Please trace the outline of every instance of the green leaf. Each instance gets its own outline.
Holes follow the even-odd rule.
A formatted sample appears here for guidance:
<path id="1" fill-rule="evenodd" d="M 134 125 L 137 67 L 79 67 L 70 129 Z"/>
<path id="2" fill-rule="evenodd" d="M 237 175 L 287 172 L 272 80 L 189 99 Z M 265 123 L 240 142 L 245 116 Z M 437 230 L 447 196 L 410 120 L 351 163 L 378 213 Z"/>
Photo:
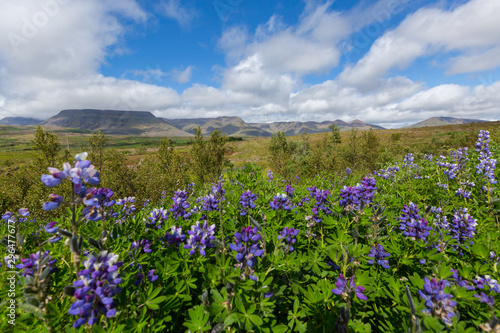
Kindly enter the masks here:
<path id="1" fill-rule="evenodd" d="M 18 303 L 18 307 L 26 312 L 33 314 L 41 318 L 45 318 L 45 314 L 38 308 L 32 305 L 25 303 L 20 303 L 22 302 Z"/>

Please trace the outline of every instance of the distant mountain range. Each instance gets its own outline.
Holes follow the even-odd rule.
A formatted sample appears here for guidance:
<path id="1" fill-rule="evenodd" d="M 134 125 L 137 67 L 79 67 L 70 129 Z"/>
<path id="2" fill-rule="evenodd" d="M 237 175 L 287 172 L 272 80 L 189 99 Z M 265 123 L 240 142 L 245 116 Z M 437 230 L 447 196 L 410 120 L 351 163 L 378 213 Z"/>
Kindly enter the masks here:
<path id="1" fill-rule="evenodd" d="M 18 126 L 35 125 L 39 123 L 42 127 L 57 128 L 71 128 L 88 130 L 92 131 L 101 130 L 108 134 L 159 136 L 192 136 L 194 132 L 193 127 L 200 126 L 203 135 L 210 135 L 214 129 L 219 129 L 229 136 L 247 137 L 249 136 L 268 137 L 281 131 L 287 136 L 299 135 L 305 131 L 309 133 L 315 133 L 330 132 L 330 124 L 335 124 L 342 131 L 347 131 L 356 128 L 360 130 L 377 129 L 383 129 L 382 127 L 365 123 L 357 119 L 350 122 L 345 122 L 341 120 L 317 122 L 312 121 L 300 122 L 247 123 L 241 118 L 236 116 L 230 117 L 179 119 L 158 118 L 148 111 L 129 111 L 82 109 L 61 110 L 57 115 L 42 122 L 33 118 L 9 117 L 0 120 L 0 125 L 9 125 Z M 475 122 L 485 122 L 481 120 L 467 119 L 448 117 L 433 117 L 405 128 L 416 128 L 430 126 L 439 126 L 455 124 L 463 124 Z"/>
<path id="2" fill-rule="evenodd" d="M 36 125 L 42 121 L 33 118 L 15 117 L 6 117 L 0 120 L 0 125 L 21 126 L 31 126 Z"/>
<path id="3" fill-rule="evenodd" d="M 84 109 L 73 109 L 71 110 L 64 110 L 40 124 L 42 127 L 59 128 L 63 127 L 68 128 L 84 129 L 93 131 L 100 130 L 108 134 L 136 135 L 157 136 L 192 136 L 190 134 L 178 129 L 160 118 L 155 117 L 151 112 L 145 111 L 126 111 L 106 110 Z"/>
<path id="4" fill-rule="evenodd" d="M 486 122 L 485 120 L 471 119 L 458 118 L 448 117 L 433 117 L 426 120 L 417 123 L 406 127 L 407 128 L 413 128 L 428 127 L 441 126 L 457 124 L 465 124 L 477 122 Z"/>

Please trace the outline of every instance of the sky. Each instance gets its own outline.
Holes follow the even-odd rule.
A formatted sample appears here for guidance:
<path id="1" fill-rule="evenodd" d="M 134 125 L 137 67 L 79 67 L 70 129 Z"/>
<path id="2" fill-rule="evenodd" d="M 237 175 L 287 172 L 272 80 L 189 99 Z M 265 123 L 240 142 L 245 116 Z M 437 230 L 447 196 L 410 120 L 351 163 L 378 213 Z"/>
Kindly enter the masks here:
<path id="1" fill-rule="evenodd" d="M 384 0 L 374 1 L 340 0 L 334 1 L 306 0 L 37 0 L 0 0 L 0 118 L 16 116 L 46 119 L 65 109 L 80 109 L 84 108 L 147 111 L 164 118 L 183 118 L 239 116 L 247 122 L 351 120 L 357 119 L 388 128 L 396 128 L 437 116 L 492 120 L 500 120 L 500 0 Z"/>

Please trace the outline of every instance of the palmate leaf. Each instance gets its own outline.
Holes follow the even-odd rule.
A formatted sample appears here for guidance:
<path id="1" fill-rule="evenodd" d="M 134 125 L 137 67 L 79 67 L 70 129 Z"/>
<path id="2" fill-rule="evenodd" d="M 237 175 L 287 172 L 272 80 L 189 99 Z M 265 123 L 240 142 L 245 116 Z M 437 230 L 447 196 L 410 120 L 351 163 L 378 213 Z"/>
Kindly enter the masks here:
<path id="1" fill-rule="evenodd" d="M 187 327 L 191 332 L 203 332 L 207 331 L 211 329 L 211 325 L 207 324 L 209 319 L 209 314 L 204 311 L 203 307 L 198 305 L 188 310 L 188 319 L 183 325 Z"/>

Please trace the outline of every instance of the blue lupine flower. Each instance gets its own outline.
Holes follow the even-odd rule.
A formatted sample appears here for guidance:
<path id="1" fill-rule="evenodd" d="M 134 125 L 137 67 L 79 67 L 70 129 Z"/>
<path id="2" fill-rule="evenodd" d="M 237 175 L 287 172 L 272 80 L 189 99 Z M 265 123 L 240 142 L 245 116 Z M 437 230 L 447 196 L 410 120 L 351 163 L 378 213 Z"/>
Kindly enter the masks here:
<path id="1" fill-rule="evenodd" d="M 56 258 L 51 260 L 50 251 L 46 251 L 42 254 L 40 259 L 40 251 L 38 251 L 34 254 L 30 254 L 28 258 L 21 259 L 21 264 L 17 264 L 16 267 L 18 269 L 22 269 L 24 270 L 21 275 L 24 277 L 29 276 L 34 277 L 35 272 L 39 270 L 39 263 L 45 261 L 43 260 L 48 260 L 48 262 L 42 266 L 42 269 L 46 267 L 50 267 L 50 273 L 56 272 L 57 268 L 53 266 L 56 262 Z M 48 259 L 44 258 L 48 257 Z"/>
<path id="2" fill-rule="evenodd" d="M 358 183 L 355 187 L 350 187 L 344 186 L 340 191 L 339 197 L 340 195 L 339 205 L 347 210 L 358 210 L 362 199 L 366 205 L 367 205 L 373 202 L 375 193 L 377 189 L 376 184 L 376 180 L 372 177 L 364 177 L 360 184 Z"/>
<path id="3" fill-rule="evenodd" d="M 489 296 L 487 295 L 483 292 L 482 291 L 480 295 L 475 294 L 474 297 L 479 298 L 479 302 L 482 302 L 494 307 L 495 301 L 493 296 Z"/>
<path id="4" fill-rule="evenodd" d="M 182 230 L 182 227 L 171 226 L 171 232 L 169 233 L 165 233 L 165 237 L 167 242 L 171 245 L 175 245 L 178 246 L 184 241 L 186 237 Z"/>
<path id="5" fill-rule="evenodd" d="M 424 277 L 424 283 L 423 290 L 419 290 L 420 296 L 424 299 L 426 307 L 423 312 L 442 319 L 447 326 L 451 326 L 452 324 L 451 318 L 455 315 L 454 311 L 455 311 L 454 307 L 457 305 L 456 301 L 451 300 L 453 295 L 446 293 L 445 289 L 450 283 L 446 280 L 437 281 L 434 277 L 431 281 L 426 277 Z"/>
<path id="6" fill-rule="evenodd" d="M 199 220 L 196 225 L 192 225 L 190 230 L 187 232 L 189 236 L 184 247 L 186 249 L 190 249 L 190 255 L 193 255 L 198 248 L 200 253 L 204 257 L 206 253 L 204 249 L 214 247 L 214 244 L 210 242 L 215 239 L 215 232 L 216 228 L 215 224 L 208 226 L 206 220 L 201 226 Z"/>
<path id="7" fill-rule="evenodd" d="M 285 245 L 286 249 L 290 252 L 294 251 L 294 249 L 293 244 L 297 241 L 296 237 L 300 231 L 299 229 L 289 228 L 285 227 L 282 231 L 278 232 L 281 234 L 278 237 L 278 239 L 282 239 L 282 241 Z"/>
<path id="8" fill-rule="evenodd" d="M 450 278 L 451 281 L 457 285 L 461 287 L 465 287 L 468 290 L 475 290 L 475 287 L 470 284 L 470 282 L 464 279 L 460 276 L 458 274 L 458 270 L 451 268 L 452 275 Z"/>
<path id="9" fill-rule="evenodd" d="M 351 173 L 351 169 L 350 168 L 346 168 L 345 170 L 345 174 L 348 175 L 352 174 Z"/>
<path id="10" fill-rule="evenodd" d="M 256 207 L 255 201 L 257 200 L 257 196 L 249 190 L 246 191 L 241 194 L 240 198 L 239 202 L 243 208 L 241 209 L 240 216 L 246 216 L 248 212 L 248 210 L 253 209 Z"/>
<path id="11" fill-rule="evenodd" d="M 448 189 L 448 185 L 446 184 L 442 184 L 440 181 L 439 183 L 438 181 L 437 186 L 444 189 Z"/>
<path id="12" fill-rule="evenodd" d="M 369 260 L 368 261 L 369 264 L 373 264 L 376 263 L 376 264 L 381 266 L 386 269 L 389 269 L 389 262 L 386 258 L 390 256 L 390 254 L 385 251 L 382 244 L 378 244 L 377 246 L 373 246 L 368 255 L 368 257 L 374 258 Z"/>
<path id="13" fill-rule="evenodd" d="M 273 198 L 273 199 L 270 203 L 270 208 L 273 210 L 283 209 L 288 211 L 296 207 L 286 193 L 277 193 Z"/>
<path id="14" fill-rule="evenodd" d="M 479 164 L 475 167 L 477 171 L 475 172 L 478 174 L 484 174 L 487 182 L 490 184 L 496 184 L 497 182 L 495 179 L 495 171 L 497 160 L 491 158 L 492 154 L 489 148 L 489 144 L 490 140 L 489 131 L 481 130 L 479 133 L 477 142 L 475 143 L 476 150 L 479 154 L 478 158 Z M 488 193 L 491 189 L 489 186 L 485 186 Z"/>
<path id="15" fill-rule="evenodd" d="M 289 185 L 286 185 L 285 189 L 285 193 L 286 193 L 288 197 L 293 198 L 294 194 L 295 188 L 288 184 Z"/>
<path id="16" fill-rule="evenodd" d="M 253 227 L 248 226 L 241 229 L 241 233 L 237 231 L 234 235 L 235 239 L 235 243 L 230 245 L 231 250 L 237 252 L 235 258 L 237 262 L 235 265 L 236 268 L 240 268 L 240 278 L 243 280 L 248 275 L 251 280 L 258 281 L 257 276 L 254 275 L 254 267 L 256 262 L 256 258 L 262 256 L 263 252 L 258 241 L 262 238 L 258 233 L 257 227 Z"/>
<path id="17" fill-rule="evenodd" d="M 273 180 L 273 172 L 270 170 L 268 170 L 267 178 L 268 176 L 268 181 L 272 182 Z"/>
<path id="18" fill-rule="evenodd" d="M 496 281 L 498 280 L 493 279 L 488 275 L 484 275 L 483 277 L 477 276 L 476 275 L 476 279 L 473 279 L 473 281 L 476 285 L 477 288 L 484 289 L 486 285 L 487 286 L 492 290 L 495 292 L 500 294 L 500 284 Z"/>
<path id="19" fill-rule="evenodd" d="M 103 250 L 98 256 L 91 253 L 87 253 L 87 258 L 83 263 L 85 268 L 78 273 L 79 280 L 74 281 L 73 285 L 76 289 L 73 296 L 77 299 L 70 307 L 68 313 L 71 315 L 80 316 L 73 325 L 76 329 L 86 323 L 91 326 L 98 322 L 101 315 L 105 314 L 107 318 L 115 317 L 116 311 L 116 305 L 113 300 L 113 296 L 119 293 L 122 289 L 117 286 L 122 282 L 118 269 L 123 263 L 118 261 L 118 255 Z"/>
<path id="20" fill-rule="evenodd" d="M 471 217 L 469 213 L 467 208 L 459 208 L 454 210 L 454 215 L 452 220 L 449 226 L 449 233 L 452 238 L 456 239 L 459 245 L 465 244 L 466 241 L 473 238 L 477 224 L 477 220 Z M 453 247 L 458 248 L 455 244 Z M 470 245 L 474 242 L 470 241 Z"/>
<path id="21" fill-rule="evenodd" d="M 404 205 L 403 209 L 401 210 L 402 214 L 398 219 L 401 221 L 399 229 L 403 231 L 403 235 L 404 235 L 413 239 L 421 239 L 426 240 L 429 235 L 429 231 L 432 230 L 432 227 L 428 226 L 428 222 L 418 214 L 419 209 L 418 209 L 416 204 L 410 202 L 409 205 Z"/>
<path id="22" fill-rule="evenodd" d="M 328 197 L 331 191 L 327 190 L 321 190 L 315 187 L 308 188 L 311 197 L 315 198 L 315 205 L 311 208 L 312 216 L 314 223 L 320 223 L 321 219 L 319 216 L 319 211 L 323 211 L 325 214 L 329 215 L 333 214 L 329 207 L 331 205 Z"/>
<path id="23" fill-rule="evenodd" d="M 55 194 L 50 194 L 49 197 L 49 201 L 44 203 L 42 207 L 43 210 L 47 211 L 55 209 L 59 207 L 60 205 L 64 200 L 62 196 Z"/>
<path id="24" fill-rule="evenodd" d="M 455 196 L 459 196 L 468 199 L 472 198 L 471 197 L 472 192 L 470 191 L 468 191 L 462 188 L 460 188 L 456 191 L 455 192 Z"/>
<path id="25" fill-rule="evenodd" d="M 395 165 L 396 166 L 392 166 L 386 169 L 380 169 L 379 171 L 375 171 L 374 174 L 385 179 L 389 179 L 394 180 L 396 173 L 400 170 L 399 166 Z"/>
<path id="26" fill-rule="evenodd" d="M 44 228 L 47 233 L 56 233 L 58 231 L 59 227 L 55 226 L 56 224 L 56 222 L 49 222 Z"/>
<path id="27" fill-rule="evenodd" d="M 161 229 L 163 222 L 167 220 L 169 216 L 169 212 L 167 209 L 159 208 L 154 208 L 150 213 L 150 217 L 148 217 L 148 222 L 146 223 L 146 227 L 151 228 L 157 229 Z"/>
<path id="28" fill-rule="evenodd" d="M 130 250 L 134 250 L 134 254 L 137 254 L 138 251 L 140 253 L 138 254 L 149 253 L 153 251 L 149 248 L 152 244 L 150 240 L 146 239 L 142 239 L 141 241 L 136 241 L 132 242 Z"/>
<path id="29" fill-rule="evenodd" d="M 349 283 L 344 276 L 343 274 L 339 274 L 341 275 L 337 278 L 337 282 L 335 282 L 335 284 L 337 288 L 331 290 L 336 295 L 341 295 L 346 298 L 348 297 L 350 293 L 354 290 L 356 297 L 361 300 L 367 300 L 367 298 L 363 293 L 365 289 L 363 286 L 356 286 L 355 282 L 354 281 L 354 276 L 351 276 Z"/>
<path id="30" fill-rule="evenodd" d="M 181 218 L 184 219 L 189 219 L 191 215 L 191 212 L 187 209 L 189 209 L 190 205 L 187 201 L 187 197 L 188 197 L 187 191 L 183 190 L 179 190 L 174 192 L 172 208 L 169 209 L 175 219 Z"/>

